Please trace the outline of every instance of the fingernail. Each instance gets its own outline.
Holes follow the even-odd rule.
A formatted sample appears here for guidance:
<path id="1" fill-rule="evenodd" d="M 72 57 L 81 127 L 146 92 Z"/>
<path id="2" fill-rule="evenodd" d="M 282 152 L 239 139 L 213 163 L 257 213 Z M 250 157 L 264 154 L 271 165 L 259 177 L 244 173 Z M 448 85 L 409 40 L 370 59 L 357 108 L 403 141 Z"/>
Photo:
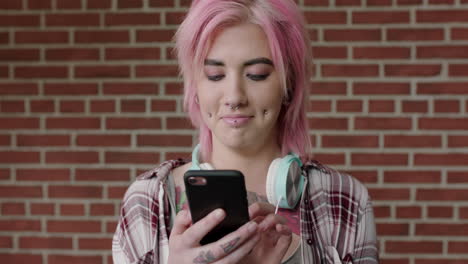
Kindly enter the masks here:
<path id="1" fill-rule="evenodd" d="M 215 217 L 219 219 L 224 217 L 224 211 L 221 209 L 216 209 L 215 213 Z"/>
<path id="2" fill-rule="evenodd" d="M 247 227 L 248 231 L 250 232 L 254 232 L 257 228 L 257 224 L 254 222 L 250 222 Z"/>

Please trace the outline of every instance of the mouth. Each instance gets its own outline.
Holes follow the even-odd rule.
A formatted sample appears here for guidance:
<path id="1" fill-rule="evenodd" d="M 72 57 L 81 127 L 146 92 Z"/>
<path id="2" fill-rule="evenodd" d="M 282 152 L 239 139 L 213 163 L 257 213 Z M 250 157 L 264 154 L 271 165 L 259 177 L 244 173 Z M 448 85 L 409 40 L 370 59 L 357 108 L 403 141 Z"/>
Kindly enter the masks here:
<path id="1" fill-rule="evenodd" d="M 247 124 L 253 117 L 254 116 L 246 115 L 226 115 L 221 117 L 221 119 L 228 125 L 234 127 L 238 127 Z"/>

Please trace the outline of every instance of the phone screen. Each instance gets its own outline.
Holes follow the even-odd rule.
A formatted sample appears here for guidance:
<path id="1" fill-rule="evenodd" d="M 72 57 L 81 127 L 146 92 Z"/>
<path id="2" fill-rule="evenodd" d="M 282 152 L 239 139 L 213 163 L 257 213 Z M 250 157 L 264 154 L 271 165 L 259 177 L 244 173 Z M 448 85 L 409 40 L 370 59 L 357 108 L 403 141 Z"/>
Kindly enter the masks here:
<path id="1" fill-rule="evenodd" d="M 243 175 L 240 171 L 232 170 L 188 170 L 184 176 L 184 182 L 189 206 L 192 217 L 194 223 L 201 219 L 214 210 L 218 208 L 224 209 L 226 213 L 225 219 L 205 236 L 200 242 L 202 245 L 216 241 L 228 234 L 236 230 L 245 223 L 249 221 L 247 194 Z"/>

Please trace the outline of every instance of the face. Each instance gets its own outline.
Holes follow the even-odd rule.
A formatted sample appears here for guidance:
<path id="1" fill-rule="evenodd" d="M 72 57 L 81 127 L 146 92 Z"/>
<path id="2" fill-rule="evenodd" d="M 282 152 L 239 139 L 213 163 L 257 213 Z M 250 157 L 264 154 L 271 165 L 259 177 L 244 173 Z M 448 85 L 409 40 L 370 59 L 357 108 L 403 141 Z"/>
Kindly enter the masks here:
<path id="1" fill-rule="evenodd" d="M 203 120 L 212 132 L 213 136 L 213 145 L 221 144 L 227 147 L 239 149 L 261 147 L 267 144 L 277 144 L 277 121 L 282 105 L 283 93 L 278 74 L 273 63 L 268 41 L 264 32 L 258 25 L 250 24 L 241 24 L 224 29 L 215 38 L 204 62 L 204 68 L 197 80 L 197 94 Z"/>

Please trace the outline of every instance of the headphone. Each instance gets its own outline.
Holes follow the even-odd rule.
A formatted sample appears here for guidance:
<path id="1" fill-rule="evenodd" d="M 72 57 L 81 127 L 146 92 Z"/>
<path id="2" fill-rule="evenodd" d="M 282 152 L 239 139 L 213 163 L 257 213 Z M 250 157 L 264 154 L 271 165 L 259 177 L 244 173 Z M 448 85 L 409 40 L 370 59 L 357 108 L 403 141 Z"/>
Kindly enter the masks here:
<path id="1" fill-rule="evenodd" d="M 301 196 L 304 184 L 304 177 L 301 169 L 302 163 L 298 156 L 294 154 L 289 154 L 282 158 L 277 158 L 273 160 L 269 167 L 267 175 L 266 186 L 266 191 L 268 202 L 281 208 L 288 209 L 294 209 Z M 204 163 L 200 164 L 198 160 L 198 156 L 200 145 L 197 145 L 192 152 L 192 164 L 189 170 L 214 170 L 214 167 L 208 163 Z"/>

